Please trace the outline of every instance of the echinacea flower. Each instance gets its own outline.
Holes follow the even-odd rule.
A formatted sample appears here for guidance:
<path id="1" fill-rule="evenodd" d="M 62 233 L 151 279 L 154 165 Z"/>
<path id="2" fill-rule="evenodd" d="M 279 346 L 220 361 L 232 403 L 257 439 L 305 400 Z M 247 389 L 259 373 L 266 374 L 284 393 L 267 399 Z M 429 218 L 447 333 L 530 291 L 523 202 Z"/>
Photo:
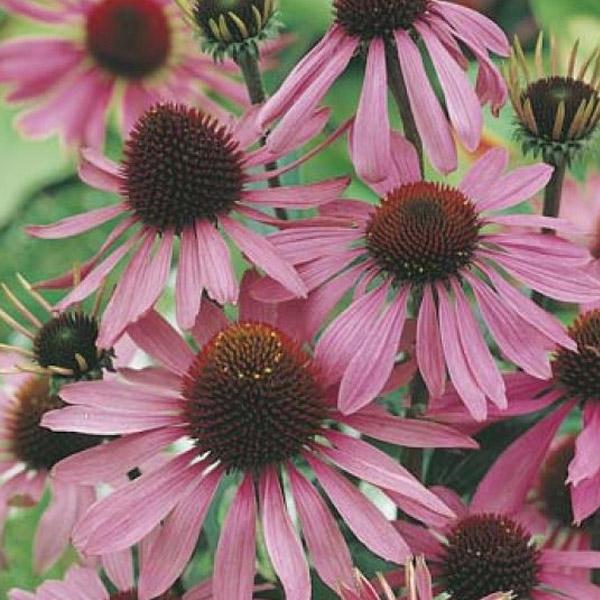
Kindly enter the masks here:
<path id="1" fill-rule="evenodd" d="M 2 372 L 7 378 L 0 399 L 0 529 L 1 531 L 10 505 L 30 506 L 38 503 L 45 489 L 50 488 L 51 500 L 44 512 L 37 530 L 34 546 L 34 566 L 37 571 L 44 571 L 52 565 L 69 545 L 71 532 L 77 520 L 97 497 L 93 486 L 57 481 L 48 476 L 54 465 L 66 457 L 102 443 L 103 437 L 68 432 L 59 434 L 40 425 L 44 413 L 64 407 L 60 394 L 61 385 L 72 381 L 100 379 L 116 367 L 127 365 L 136 349 L 125 335 L 112 349 L 100 349 L 97 344 L 98 327 L 97 306 L 89 313 L 80 310 L 54 313 L 51 306 L 22 276 L 18 275 L 19 282 L 49 316 L 43 321 L 38 319 L 6 285 L 1 285 L 12 306 L 27 323 L 22 324 L 0 308 L 0 318 L 18 333 L 31 341 L 31 349 L 5 344 L 0 344 Z"/>
<path id="2" fill-rule="evenodd" d="M 77 566 L 71 567 L 66 574 L 64 580 L 48 580 L 43 583 L 33 592 L 15 588 L 10 590 L 8 594 L 8 600 L 55 600 L 59 598 L 63 600 L 139 600 L 134 578 L 133 565 L 122 556 L 117 559 L 121 563 L 113 569 L 107 569 L 109 575 L 112 575 L 111 580 L 118 590 L 111 594 L 99 574 L 94 569 Z M 191 589 L 181 596 L 173 592 L 167 592 L 156 597 L 152 600 L 212 600 L 211 581 L 207 580 Z"/>
<path id="3" fill-rule="evenodd" d="M 396 136 L 395 163 L 387 181 L 371 187 L 383 198 L 377 206 L 346 200 L 322 207 L 321 213 L 347 219 L 347 225 L 287 228 L 268 237 L 283 257 L 295 264 L 311 292 L 306 318 L 324 319 L 347 291 L 354 290 L 353 302 L 330 323 L 318 341 L 314 356 L 323 363 L 326 381 L 340 381 L 338 407 L 348 415 L 371 401 L 381 390 L 393 367 L 410 299 L 423 297 L 417 309 L 416 357 L 420 372 L 432 397 L 439 397 L 444 391 L 447 367 L 453 385 L 473 416 L 479 421 L 486 419 L 488 398 L 499 407 L 506 407 L 504 383 L 477 321 L 471 293 L 486 325 L 504 356 L 530 374 L 542 379 L 550 377 L 548 351 L 557 343 L 573 349 L 575 345 L 556 319 L 539 308 L 505 277 L 503 273 L 549 296 L 566 301 L 590 301 L 600 296 L 600 282 L 583 271 L 587 252 L 563 238 L 543 235 L 535 230 L 542 225 L 562 229 L 567 222 L 528 214 L 503 215 L 497 213 L 527 200 L 547 183 L 553 170 L 545 164 L 523 167 L 503 175 L 509 156 L 502 148 L 488 152 L 474 164 L 457 187 L 421 180 L 414 150 L 400 136 Z M 267 280 L 253 292 L 263 300 L 278 301 L 286 295 Z"/>
<path id="4" fill-rule="evenodd" d="M 315 48 L 297 65 L 277 92 L 266 103 L 259 116 L 263 125 L 281 116 L 281 121 L 269 137 L 268 144 L 275 151 L 282 151 L 294 138 L 296 129 L 304 116 L 316 107 L 359 49 L 363 49 L 367 54 L 365 77 L 354 127 L 354 163 L 359 174 L 368 181 L 380 181 L 386 177 L 391 152 L 387 84 L 394 78 L 403 77 L 410 107 L 427 155 L 436 169 L 444 173 L 452 171 L 457 167 L 457 153 L 452 133 L 454 129 L 465 146 L 472 151 L 477 148 L 481 136 L 483 119 L 481 105 L 490 102 L 495 113 L 507 99 L 506 86 L 499 72 L 487 54 L 489 50 L 503 56 L 508 55 L 509 45 L 504 33 L 491 21 L 473 10 L 442 0 L 334 0 L 335 23 Z M 420 51 L 415 40 L 422 41 L 432 62 L 446 99 L 448 118 L 442 109 L 427 75 Z M 479 65 L 478 79 L 474 90 L 465 71 L 469 64 L 461 49 L 461 44 L 469 48 Z"/>
<path id="5" fill-rule="evenodd" d="M 551 407 L 551 412 L 509 446 L 495 463 L 486 478 L 490 489 L 501 484 L 514 490 L 513 495 L 519 502 L 523 501 L 562 423 L 577 406 L 581 407 L 583 420 L 583 430 L 577 435 L 573 460 L 569 461 L 567 483 L 570 487 L 572 506 L 575 523 L 580 523 L 600 508 L 600 458 L 597 451 L 600 432 L 600 309 L 595 309 L 579 316 L 568 331 L 576 344 L 575 349 L 557 348 L 552 363 L 552 375 L 546 380 L 540 380 L 523 373 L 509 374 L 505 376 L 508 410 L 494 415 L 494 420 L 533 412 Z M 428 414 L 435 418 L 457 404 L 454 392 L 449 392 L 444 399 L 444 406 L 438 406 Z M 459 421 L 458 415 L 454 412 L 453 424 Z"/>
<path id="6" fill-rule="evenodd" d="M 82 280 L 58 306 L 62 309 L 88 296 L 127 254 L 131 257 L 107 306 L 98 339 L 101 346 L 110 347 L 129 323 L 137 319 L 153 306 L 167 283 L 176 237 L 181 241 L 175 294 L 178 323 L 186 330 L 192 327 L 200 307 L 203 289 L 220 304 L 236 303 L 239 290 L 228 246 L 223 235 L 231 239 L 249 260 L 298 296 L 306 295 L 305 286 L 291 265 L 280 257 L 267 239 L 232 217 L 242 217 L 250 221 L 270 223 L 274 218 L 256 208 L 308 208 L 337 199 L 349 182 L 349 178 L 341 177 L 310 184 L 257 189 L 256 182 L 265 182 L 271 174 L 254 170 L 279 158 L 264 149 L 249 150 L 260 138 L 252 111 L 231 126 L 194 109 L 181 105 L 159 104 L 146 112 L 137 122 L 126 143 L 125 156 L 120 166 L 92 149 L 83 150 L 80 176 L 93 187 L 122 195 L 119 203 L 65 219 L 52 225 L 29 227 L 28 232 L 35 237 L 56 239 L 76 235 L 106 222 L 121 218 L 97 254 L 82 267 Z M 327 119 L 328 111 L 320 111 L 304 121 L 299 146 L 320 132 Z M 302 158 L 278 170 L 284 172 L 301 162 Z"/>
<path id="7" fill-rule="evenodd" d="M 427 559 L 434 583 L 434 589 L 445 590 L 448 600 L 477 600 L 498 590 L 508 590 L 516 600 L 545 600 L 564 597 L 591 600 L 600 598 L 600 587 L 589 582 L 590 570 L 600 567 L 600 551 L 556 550 L 547 538 L 532 535 L 528 522 L 518 511 L 519 505 L 515 504 L 511 488 L 505 479 L 501 487 L 479 486 L 469 506 L 465 505 L 454 491 L 443 488 L 432 488 L 451 505 L 457 516 L 447 521 L 433 519 L 428 529 L 399 520 L 394 524 L 409 540 L 415 552 L 422 553 Z M 587 578 L 572 576 L 572 569 L 587 574 Z"/>
<path id="8" fill-rule="evenodd" d="M 251 593 L 255 570 L 256 519 L 260 519 L 264 544 L 289 600 L 309 600 L 311 591 L 309 571 L 301 542 L 286 508 L 285 495 L 293 497 L 305 541 L 318 575 L 332 590 L 352 581 L 351 556 L 332 513 L 307 474 L 315 475 L 325 496 L 329 499 L 351 531 L 370 551 L 396 564 L 403 564 L 411 551 L 379 510 L 341 472 L 346 472 L 379 488 L 384 494 L 417 518 L 421 508 L 447 516 L 446 506 L 394 460 L 364 440 L 338 430 L 341 423 L 357 432 L 391 443 L 420 447 L 474 447 L 471 439 L 434 424 L 392 416 L 378 406 L 369 407 L 348 418 L 340 417 L 331 401 L 332 389 L 322 380 L 320 362 L 311 358 L 302 341 L 291 336 L 297 314 L 278 315 L 277 308 L 251 300 L 243 283 L 239 320 L 231 323 L 211 302 L 204 303 L 194 334 L 201 349 L 196 354 L 156 312 L 151 311 L 127 331 L 141 347 L 160 362 L 162 366 L 122 372 L 124 381 L 78 383 L 65 387 L 61 396 L 73 406 L 45 417 L 44 424 L 53 429 L 123 436 L 119 439 L 56 465 L 54 476 L 69 481 L 98 481 L 115 470 L 126 471 L 176 440 L 189 440 L 189 447 L 152 472 L 146 473 L 92 506 L 74 533 L 74 544 L 90 556 L 128 548 L 160 523 L 164 526 L 149 550 L 148 560 L 155 568 L 140 574 L 140 600 L 147 600 L 167 589 L 188 563 L 216 489 L 227 473 L 236 478 L 237 488 L 223 525 L 215 557 L 212 589 L 216 600 L 245 600 Z M 283 492 L 280 476 L 290 483 Z"/>
<path id="9" fill-rule="evenodd" d="M 544 68 L 543 49 L 543 32 L 540 32 L 536 47 L 534 72 L 529 68 L 518 38 L 516 39 L 507 71 L 507 78 L 511 101 L 517 115 L 519 136 L 522 140 L 524 153 L 532 152 L 535 157 L 542 155 L 543 160 L 552 164 L 569 163 L 588 146 L 600 122 L 600 54 L 597 49 L 579 65 L 577 65 L 578 41 L 573 47 L 569 55 L 568 66 L 564 75 L 560 73 L 560 59 L 555 37 L 551 36 L 551 66 L 549 74 Z"/>
<path id="10" fill-rule="evenodd" d="M 0 0 L 0 6 L 9 12 L 42 23 L 48 33 L 16 37 L 0 44 L 0 82 L 9 88 L 8 100 L 31 105 L 18 119 L 18 127 L 26 136 L 41 137 L 58 130 L 65 143 L 97 147 L 103 144 L 110 109 L 117 106 L 122 134 L 126 135 L 141 114 L 158 100 L 190 103 L 213 115 L 222 117 L 225 113 L 206 93 L 212 91 L 242 106 L 249 105 L 248 95 L 242 84 L 232 77 L 238 70 L 232 60 L 216 65 L 211 57 L 201 54 L 189 28 L 181 18 L 177 5 L 170 0 L 77 0 L 66 2 L 52 0 L 43 3 L 36 0 Z"/>

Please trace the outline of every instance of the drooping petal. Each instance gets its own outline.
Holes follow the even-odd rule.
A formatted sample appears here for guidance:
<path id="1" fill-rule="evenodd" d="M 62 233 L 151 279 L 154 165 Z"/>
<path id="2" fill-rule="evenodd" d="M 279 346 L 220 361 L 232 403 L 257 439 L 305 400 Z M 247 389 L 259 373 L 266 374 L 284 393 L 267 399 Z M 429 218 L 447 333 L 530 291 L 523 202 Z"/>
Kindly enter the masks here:
<path id="1" fill-rule="evenodd" d="M 352 561 L 348 547 L 331 512 L 312 484 L 307 481 L 290 463 L 287 467 L 295 503 L 305 539 L 317 572 L 323 581 L 331 588 L 335 590 L 342 584 L 351 585 L 353 580 L 352 575 Z"/>
<path id="2" fill-rule="evenodd" d="M 503 148 L 494 148 L 485 153 L 482 157 L 473 164 L 461 181 L 459 188 L 472 200 L 478 203 L 486 198 L 489 191 L 508 166 L 509 154 L 507 150 Z"/>
<path id="3" fill-rule="evenodd" d="M 251 475 L 246 475 L 235 496 L 222 528 L 216 553 L 213 580 L 213 588 L 214 600 L 252 600 L 255 566 L 256 510 L 255 492 Z"/>
<path id="4" fill-rule="evenodd" d="M 406 31 L 398 29 L 394 31 L 398 53 L 398 57 L 405 80 L 410 103 L 418 130 L 420 134 L 426 151 L 436 169 L 443 173 L 448 173 L 456 169 L 457 163 L 457 152 L 451 133 L 449 125 L 432 88 L 425 70 L 419 50 Z"/>
<path id="5" fill-rule="evenodd" d="M 391 148 L 390 141 L 390 127 L 388 109 L 388 100 L 387 73 L 385 51 L 385 45 L 382 38 L 376 37 L 369 44 L 366 68 L 360 100 L 358 107 L 353 130 L 353 150 L 352 155 L 355 168 L 360 177 L 369 183 L 384 180 L 388 175 Z"/>
<path id="6" fill-rule="evenodd" d="M 311 596 L 311 585 L 308 567 L 301 544 L 298 538 L 288 514 L 278 479 L 278 472 L 272 467 L 264 471 L 260 479 L 260 492 L 261 518 L 265 543 L 273 566 L 283 586 L 287 600 L 309 600 Z"/>
<path id="7" fill-rule="evenodd" d="M 573 459 L 569 465 L 567 482 L 576 486 L 584 480 L 593 478 L 600 470 L 600 408 L 593 401 L 584 403 L 584 427 L 577 437 L 575 448 L 575 454 Z"/>
<path id="8" fill-rule="evenodd" d="M 175 293 L 176 313 L 177 323 L 185 330 L 192 328 L 200 309 L 204 284 L 203 278 L 200 269 L 198 246 L 194 227 L 187 227 L 181 232 L 180 253 L 177 274 Z"/>

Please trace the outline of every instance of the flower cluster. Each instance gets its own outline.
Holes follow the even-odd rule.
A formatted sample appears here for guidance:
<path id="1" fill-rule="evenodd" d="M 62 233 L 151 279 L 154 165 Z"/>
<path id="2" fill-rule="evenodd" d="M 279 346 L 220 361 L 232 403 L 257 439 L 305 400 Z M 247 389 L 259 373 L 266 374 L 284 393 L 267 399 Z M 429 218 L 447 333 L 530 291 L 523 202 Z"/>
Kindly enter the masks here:
<path id="1" fill-rule="evenodd" d="M 11 19 L 27 18 L 34 34 L 0 41 L 0 76 L 8 102 L 19 104 L 16 128 L 28 138 L 59 134 L 63 148 L 77 152 L 78 189 L 92 193 L 84 211 L 26 225 L 32 243 L 58 256 L 61 241 L 96 232 L 97 247 L 33 285 L 19 273 L 20 291 L 1 285 L 7 299 L 0 318 L 13 332 L 0 346 L 0 532 L 16 507 L 40 506 L 33 550 L 34 570 L 45 575 L 71 545 L 76 551 L 63 580 L 47 579 L 34 591 L 12 588 L 9 600 L 249 600 L 256 598 L 371 600 L 535 600 L 600 598 L 600 588 L 591 577 L 600 564 L 600 407 L 600 280 L 596 175 L 584 190 L 567 172 L 592 147 L 600 117 L 600 51 L 578 64 L 578 47 L 573 48 L 563 77 L 554 37 L 547 70 L 541 33 L 532 57 L 537 81 L 519 39 L 511 48 L 501 27 L 472 8 L 444 0 L 334 0 L 331 27 L 268 98 L 262 70 L 279 68 L 279 55 L 295 38 L 280 34 L 287 8 L 274 0 L 1 0 Z M 485 149 L 484 121 L 498 115 L 510 97 L 523 149 L 545 162 L 516 164 L 520 157 L 499 143 Z M 359 78 L 358 103 L 341 120 L 335 106 L 322 106 L 347 71 Z M 335 151 L 346 160 L 321 168 Z M 496 60 L 507 56 L 504 78 Z M 356 178 L 337 167 L 354 167 Z"/>

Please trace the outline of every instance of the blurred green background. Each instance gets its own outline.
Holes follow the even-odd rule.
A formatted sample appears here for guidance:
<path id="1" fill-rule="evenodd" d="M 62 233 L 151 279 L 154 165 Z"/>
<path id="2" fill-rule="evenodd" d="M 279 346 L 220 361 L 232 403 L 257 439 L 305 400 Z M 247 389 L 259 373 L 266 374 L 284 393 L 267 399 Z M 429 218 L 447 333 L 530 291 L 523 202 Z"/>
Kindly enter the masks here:
<path id="1" fill-rule="evenodd" d="M 15 272 L 19 271 L 33 281 L 59 273 L 71 267 L 74 260 L 84 260 L 97 248 L 106 233 L 101 230 L 62 242 L 32 240 L 23 233 L 23 225 L 47 223 L 112 201 L 111 197 L 80 184 L 74 174 L 75 154 L 59 146 L 55 137 L 45 141 L 28 141 L 21 138 L 11 126 L 16 110 L 0 101 L 0 258 L 0 280 L 15 287 Z M 600 0 L 465 0 L 461 3 L 483 10 L 505 29 L 511 37 L 516 32 L 530 49 L 539 27 L 557 32 L 564 48 L 580 38 L 584 53 L 590 53 L 600 40 Z M 268 89 L 273 90 L 300 56 L 319 39 L 330 23 L 331 0 L 281 0 L 282 19 L 297 40 L 282 56 L 281 68 L 267 76 Z M 8 589 L 14 585 L 30 589 L 43 580 L 31 570 L 31 542 L 42 507 L 31 509 L 15 509 L 6 526 L 5 541 L 8 567 L 0 572 L 0 598 L 4 598 Z M 330 95 L 327 102 L 334 108 L 333 120 L 338 123 L 348 116 L 356 105 L 362 74 L 362 65 L 356 60 Z M 352 171 L 342 142 L 303 167 L 303 176 L 309 179 Z M 210 572 L 209 558 L 216 542 L 221 515 L 216 508 L 209 518 L 207 531 L 202 541 L 204 553 L 186 576 L 195 581 Z M 507 105 L 498 120 L 487 117 L 487 143 L 512 145 L 512 111 Z M 32 31 L 32 26 L 0 13 L 0 40 Z M 376 565 L 358 549 L 358 564 L 369 571 Z M 60 575 L 73 556 L 69 555 L 45 577 Z M 0 340 L 9 339 L 10 331 L 0 324 Z M 108 144 L 118 153 L 119 140 L 113 137 Z M 330 597 L 320 587 L 315 598 Z M 365 192 L 358 183 L 352 192 Z M 268 576 L 268 566 L 264 566 L 264 574 Z M 516 157 L 519 148 L 513 144 Z M 469 159 L 463 155 L 463 164 Z"/>

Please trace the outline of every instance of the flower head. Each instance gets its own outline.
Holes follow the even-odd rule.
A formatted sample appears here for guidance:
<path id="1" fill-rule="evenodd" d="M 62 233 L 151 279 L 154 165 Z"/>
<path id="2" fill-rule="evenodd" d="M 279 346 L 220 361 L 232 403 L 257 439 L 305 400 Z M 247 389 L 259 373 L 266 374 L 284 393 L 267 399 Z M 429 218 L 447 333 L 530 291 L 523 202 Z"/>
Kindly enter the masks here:
<path id="1" fill-rule="evenodd" d="M 409 538 L 415 552 L 423 552 L 428 561 L 434 584 L 439 584 L 449 595 L 449 600 L 477 600 L 489 594 L 493 597 L 502 597 L 500 590 L 519 600 L 534 597 L 540 592 L 550 589 L 557 595 L 591 598 L 598 594 L 598 587 L 588 582 L 590 570 L 600 564 L 600 552 L 554 549 L 550 538 L 532 535 L 526 515 L 521 512 L 523 505 L 514 503 L 516 499 L 509 486 L 491 489 L 485 476 L 468 508 L 452 490 L 441 488 L 434 488 L 453 508 L 457 516 L 445 522 L 434 519 L 428 529 L 398 521 L 395 526 Z M 574 577 L 573 568 L 583 575 Z"/>
<path id="2" fill-rule="evenodd" d="M 453 384 L 474 417 L 483 421 L 487 413 L 487 397 L 498 407 L 507 407 L 502 376 L 485 342 L 469 296 L 471 292 L 483 320 L 505 357 L 536 377 L 547 378 L 550 374 L 548 352 L 556 342 L 572 349 L 575 345 L 553 317 L 538 308 L 506 279 L 503 272 L 549 296 L 568 301 L 597 298 L 599 291 L 597 280 L 583 271 L 587 253 L 563 238 L 544 236 L 531 228 L 546 226 L 569 229 L 567 222 L 530 215 L 500 215 L 496 212 L 523 202 L 547 183 L 552 169 L 543 164 L 520 168 L 503 176 L 508 157 L 504 150 L 490 151 L 474 165 L 457 188 L 421 180 L 414 152 L 398 135 L 395 170 L 385 182 L 372 186 L 382 200 L 375 206 L 347 200 L 322 207 L 321 213 L 335 220 L 325 226 L 287 228 L 268 237 L 282 254 L 295 264 L 312 292 L 306 318 L 320 325 L 347 290 L 354 290 L 353 302 L 329 324 L 317 343 L 315 355 L 324 362 L 327 381 L 340 381 L 338 404 L 343 413 L 351 413 L 372 400 L 383 386 L 393 366 L 411 298 L 417 299 L 416 355 L 420 371 L 433 399 L 443 394 L 447 368 Z M 276 302 L 290 295 L 267 280 L 256 288 L 257 297 Z"/>
<path id="3" fill-rule="evenodd" d="M 26 103 L 31 107 L 18 117 L 18 127 L 25 135 L 35 137 L 46 136 L 56 130 L 66 144 L 100 147 L 104 141 L 109 113 L 117 107 L 122 134 L 126 135 L 141 113 L 159 100 L 191 103 L 214 115 L 224 117 L 225 111 L 206 94 L 208 89 L 242 106 L 249 104 L 248 95 L 241 83 L 234 80 L 237 68 L 230 60 L 216 67 L 210 57 L 200 55 L 190 29 L 181 19 L 178 7 L 170 0 L 78 0 L 66 3 L 55 0 L 41 4 L 35 0 L 1 0 L 0 5 L 16 15 L 37 21 L 48 29 L 48 35 L 18 37 L 0 44 L 0 83 L 8 85 L 10 102 Z"/>
<path id="4" fill-rule="evenodd" d="M 125 145 L 124 158 L 120 166 L 91 149 L 83 150 L 80 175 L 89 185 L 121 195 L 120 203 L 66 219 L 53 225 L 29 227 L 30 234 L 44 238 L 61 238 L 81 233 L 118 217 L 122 218 L 98 253 L 82 267 L 82 282 L 59 304 L 62 310 L 92 293 L 125 255 L 133 254 L 105 311 L 98 339 L 101 347 L 110 347 L 128 325 L 154 305 L 166 284 L 176 237 L 181 241 L 176 288 L 176 306 L 178 321 L 183 328 L 191 328 L 199 311 L 203 290 L 220 304 L 236 303 L 239 290 L 228 247 L 222 234 L 226 234 L 253 263 L 291 290 L 295 296 L 306 295 L 305 286 L 291 265 L 279 256 L 268 240 L 233 218 L 234 214 L 250 221 L 277 223 L 274 218 L 256 207 L 308 208 L 337 199 L 350 181 L 343 177 L 310 184 L 257 189 L 255 183 L 265 181 L 272 175 L 256 169 L 278 158 L 265 149 L 251 150 L 261 136 L 254 124 L 254 112 L 230 125 L 184 105 L 159 104 L 147 111 L 135 124 Z M 319 111 L 305 122 L 300 145 L 320 132 L 327 118 L 327 111 Z M 309 157 L 311 153 L 279 169 L 280 174 L 290 170 Z M 45 284 L 51 286 L 64 286 L 65 278 Z"/>
<path id="5" fill-rule="evenodd" d="M 524 152 L 532 152 L 535 157 L 542 156 L 545 161 L 553 164 L 568 163 L 585 148 L 600 122 L 600 93 L 597 87 L 600 70 L 600 53 L 596 50 L 577 68 L 578 42 L 571 50 L 567 72 L 563 76 L 559 72 L 559 59 L 555 39 L 551 36 L 551 55 L 552 65 L 550 73 L 545 72 L 542 53 L 544 33 L 540 32 L 536 49 L 535 64 L 535 77 L 530 73 L 518 38 L 516 38 L 507 72 L 507 78 L 512 103 L 517 115 L 518 125 L 518 136 L 522 139 Z"/>
<path id="6" fill-rule="evenodd" d="M 490 102 L 495 113 L 507 99 L 507 90 L 500 74 L 488 55 L 488 51 L 507 56 L 509 47 L 506 37 L 494 23 L 471 9 L 438 0 L 335 0 L 334 5 L 335 22 L 321 41 L 295 68 L 281 87 L 266 103 L 260 114 L 261 123 L 265 124 L 281 116 L 280 123 L 269 136 L 268 144 L 275 151 L 280 151 L 294 141 L 296 128 L 306 112 L 315 108 L 360 49 L 367 55 L 365 78 L 354 125 L 354 163 L 359 174 L 369 182 L 385 180 L 390 160 L 391 146 L 387 88 L 388 82 L 403 78 L 416 126 L 427 154 L 436 169 L 445 173 L 456 169 L 457 159 L 453 130 L 468 149 L 474 151 L 479 144 L 483 124 L 481 105 Z M 422 57 L 415 40 L 422 40 L 431 59 L 443 90 L 448 108 L 448 118 L 441 108 L 426 73 Z M 468 62 L 460 49 L 459 42 L 470 49 L 479 65 L 478 79 L 474 90 L 465 72 Z"/>
<path id="7" fill-rule="evenodd" d="M 302 530 L 317 573 L 334 590 L 344 583 L 351 585 L 353 576 L 349 551 L 329 508 L 307 475 L 316 476 L 323 491 L 358 538 L 375 554 L 401 565 L 411 552 L 376 507 L 340 474 L 340 469 L 376 486 L 412 515 L 416 506 L 426 505 L 433 513 L 448 514 L 448 509 L 401 466 L 366 441 L 337 430 L 340 423 L 378 439 L 414 445 L 471 446 L 472 441 L 448 428 L 421 424 L 418 436 L 411 420 L 395 417 L 374 406 L 345 419 L 334 407 L 331 387 L 323 381 L 320 361 L 313 358 L 303 340 L 295 336 L 295 315 L 253 301 L 246 292 L 254 277 L 243 282 L 239 321 L 230 322 L 211 302 L 205 302 L 194 334 L 200 347 L 195 354 L 171 327 L 153 311 L 127 330 L 137 343 L 159 360 L 162 366 L 123 372 L 123 382 L 85 382 L 66 387 L 62 397 L 74 406 L 45 417 L 44 424 L 55 430 L 84 431 L 124 436 L 117 441 L 118 453 L 105 446 L 66 460 L 55 468 L 57 478 L 78 479 L 84 472 L 86 482 L 106 473 L 108 455 L 112 468 L 122 470 L 171 443 L 184 438 L 192 444 L 154 471 L 143 475 L 96 504 L 74 534 L 75 545 L 94 555 L 126 548 L 162 521 L 165 525 L 149 551 L 149 560 L 158 567 L 141 574 L 139 587 L 145 599 L 164 592 L 181 572 L 194 548 L 216 488 L 228 472 L 236 483 L 236 492 L 223 526 L 215 558 L 214 593 L 219 600 L 241 600 L 249 596 L 254 576 L 256 517 L 260 519 L 266 547 L 287 595 L 310 598 L 310 577 L 301 542 L 287 511 L 281 476 L 289 482 Z M 134 505 L 138 516 L 134 525 L 129 516 Z M 183 541 L 179 533 L 183 527 L 187 533 Z"/>
<path id="8" fill-rule="evenodd" d="M 188 20 L 198 28 L 202 37 L 204 50 L 217 59 L 222 59 L 227 56 L 237 60 L 242 54 L 247 53 L 254 57 L 259 57 L 259 43 L 276 36 L 281 26 L 277 18 L 278 14 L 278 0 L 188 0 L 185 10 Z"/>

